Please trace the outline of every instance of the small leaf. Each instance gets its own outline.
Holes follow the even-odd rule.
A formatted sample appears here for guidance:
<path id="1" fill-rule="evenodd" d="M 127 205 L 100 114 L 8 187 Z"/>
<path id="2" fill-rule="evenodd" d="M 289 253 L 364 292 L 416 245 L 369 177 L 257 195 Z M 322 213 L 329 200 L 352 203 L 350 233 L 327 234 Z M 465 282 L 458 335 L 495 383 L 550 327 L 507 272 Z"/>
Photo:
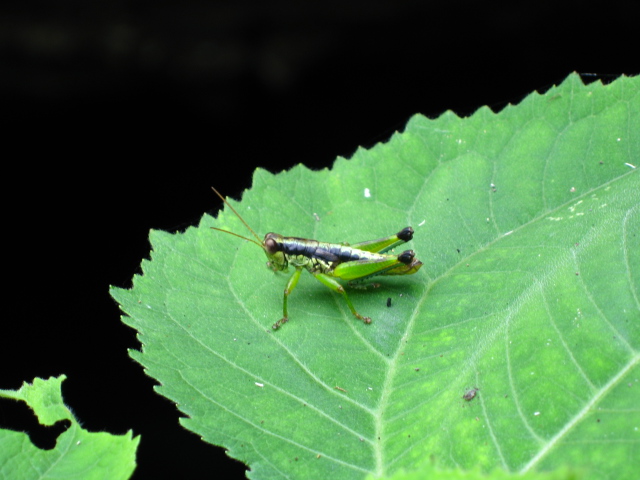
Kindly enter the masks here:
<path id="1" fill-rule="evenodd" d="M 42 425 L 50 426 L 61 420 L 70 420 L 70 427 L 58 437 L 55 448 L 51 450 L 42 450 L 33 445 L 26 433 L 0 429 L 0 477 L 14 480 L 43 479 L 128 479 L 135 468 L 135 454 L 140 437 L 132 438 L 131 432 L 124 435 L 114 435 L 104 432 L 89 432 L 81 428 L 71 412 L 63 403 L 61 393 L 61 383 L 67 377 L 63 375 L 57 378 L 42 379 L 36 378 L 32 384 L 25 383 L 18 391 L 0 390 L 0 397 L 23 401 L 31 407 Z"/>
<path id="2" fill-rule="evenodd" d="M 425 265 L 416 275 L 383 279 L 380 290 L 349 291 L 357 310 L 373 319 L 371 326 L 355 320 L 340 297 L 305 274 L 290 298 L 290 321 L 275 333 L 269 327 L 282 316 L 282 294 L 287 279 L 264 268 L 265 256 L 256 245 L 208 228 L 214 226 L 249 236 L 241 221 L 226 208 L 215 220 L 205 215 L 198 227 L 179 234 L 151 232 L 152 260 L 144 262 L 131 290 L 111 290 L 127 315 L 122 320 L 138 331 L 143 350 L 132 354 L 160 384 L 157 391 L 175 402 L 187 417 L 181 424 L 250 466 L 252 478 L 349 479 L 417 472 L 434 459 L 441 468 L 521 473 L 558 470 L 565 464 L 586 471 L 585 478 L 633 478 L 640 465 L 640 380 L 640 176 L 640 79 L 623 77 L 609 85 L 585 84 L 574 74 L 561 85 L 496 114 L 484 107 L 465 120 L 449 112 L 434 120 L 416 116 L 387 143 L 357 152 L 351 160 L 338 159 L 331 171 L 312 172 L 301 166 L 276 176 L 258 169 L 251 189 L 235 207 L 255 231 L 349 243 L 384 237 L 410 224 L 416 231 L 410 246 Z M 461 397 L 477 387 L 473 402 Z"/>

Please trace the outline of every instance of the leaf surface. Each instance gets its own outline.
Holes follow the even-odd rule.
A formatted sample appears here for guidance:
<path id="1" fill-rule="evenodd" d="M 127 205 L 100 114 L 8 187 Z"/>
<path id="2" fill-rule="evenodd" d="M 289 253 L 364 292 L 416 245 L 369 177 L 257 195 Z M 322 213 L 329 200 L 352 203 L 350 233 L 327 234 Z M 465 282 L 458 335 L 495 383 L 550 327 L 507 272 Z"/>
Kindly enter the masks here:
<path id="1" fill-rule="evenodd" d="M 356 309 L 374 320 L 369 326 L 355 320 L 341 298 L 304 273 L 289 302 L 290 322 L 274 333 L 269 327 L 282 316 L 282 294 L 287 278 L 264 268 L 265 256 L 255 244 L 209 229 L 213 226 L 250 236 L 243 224 L 227 208 L 215 219 L 205 215 L 199 227 L 177 234 L 152 231 L 152 261 L 145 261 L 131 291 L 112 289 L 126 314 L 123 321 L 138 331 L 143 350 L 132 354 L 160 384 L 158 392 L 176 402 L 184 414 L 183 425 L 251 466 L 250 478 L 354 479 L 413 471 L 433 462 L 444 468 L 502 470 L 513 473 L 557 469 L 564 465 L 586 469 L 587 478 L 633 478 L 640 464 L 640 280 L 640 135 L 640 81 L 624 77 L 609 85 L 585 84 L 574 74 L 561 85 L 496 114 L 485 107 L 464 120 L 449 112 L 434 120 L 417 115 L 388 142 L 336 162 L 332 170 L 312 172 L 301 166 L 276 176 L 259 169 L 241 203 L 231 202 L 256 232 L 352 243 L 387 236 L 410 224 L 416 233 L 409 245 L 425 265 L 415 276 L 383 277 L 380 290 L 348 290 Z M 461 399 L 473 387 L 478 389 L 472 401 Z"/>

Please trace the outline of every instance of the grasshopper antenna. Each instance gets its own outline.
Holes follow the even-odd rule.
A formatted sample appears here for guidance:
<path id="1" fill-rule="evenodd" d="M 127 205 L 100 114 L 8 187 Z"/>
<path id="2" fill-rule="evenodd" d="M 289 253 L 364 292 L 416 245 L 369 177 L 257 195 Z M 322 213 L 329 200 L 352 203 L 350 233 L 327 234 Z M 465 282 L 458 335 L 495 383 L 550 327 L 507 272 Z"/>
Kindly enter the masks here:
<path id="1" fill-rule="evenodd" d="M 241 221 L 246 227 L 254 236 L 259 242 L 254 241 L 254 240 L 229 231 L 214 227 L 211 227 L 212 229 L 227 233 L 251 242 L 257 244 L 260 248 L 264 249 L 264 246 L 260 238 L 256 233 L 247 223 L 242 217 L 226 199 L 213 187 L 211 187 L 214 192 L 232 211 Z"/>

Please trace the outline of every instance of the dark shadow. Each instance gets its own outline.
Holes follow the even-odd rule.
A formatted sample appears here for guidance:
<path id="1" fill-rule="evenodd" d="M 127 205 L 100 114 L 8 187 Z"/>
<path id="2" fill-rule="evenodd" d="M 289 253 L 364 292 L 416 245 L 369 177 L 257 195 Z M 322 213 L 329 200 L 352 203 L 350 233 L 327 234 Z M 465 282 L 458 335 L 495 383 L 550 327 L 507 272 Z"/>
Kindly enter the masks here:
<path id="1" fill-rule="evenodd" d="M 0 398 L 0 428 L 26 433 L 29 437 L 32 443 L 37 447 L 44 450 L 50 450 L 54 448 L 58 437 L 72 425 L 69 419 L 61 420 L 50 426 L 41 425 L 32 410 L 24 402 Z"/>

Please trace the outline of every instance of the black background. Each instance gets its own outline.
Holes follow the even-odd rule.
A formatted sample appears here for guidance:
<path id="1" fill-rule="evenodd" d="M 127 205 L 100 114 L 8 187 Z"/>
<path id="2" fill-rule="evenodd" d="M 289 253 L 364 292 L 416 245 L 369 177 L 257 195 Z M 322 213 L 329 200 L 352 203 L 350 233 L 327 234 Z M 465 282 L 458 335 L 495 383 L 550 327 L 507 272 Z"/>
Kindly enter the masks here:
<path id="1" fill-rule="evenodd" d="M 501 2 L 337 1 L 314 2 L 278 1 L 59 1 L 3 1 L 0 32 L 0 92 L 3 150 L 4 275 L 10 287 L 4 287 L 0 347 L 0 388 L 18 388 L 24 380 L 67 374 L 62 395 L 87 430 L 142 434 L 135 478 L 244 478 L 244 467 L 178 425 L 178 412 L 170 402 L 152 392 L 153 382 L 127 354 L 127 348 L 139 348 L 134 332 L 120 322 L 118 307 L 108 294 L 109 284 L 127 288 L 149 250 L 147 239 L 149 228 L 177 231 L 197 223 L 203 212 L 214 213 L 221 204 L 210 191 L 211 184 L 236 199 L 251 183 L 251 175 L 257 165 L 275 173 L 301 163 L 315 169 L 329 167 L 337 155 L 350 157 L 358 146 L 371 147 L 402 128 L 413 113 L 435 117 L 449 109 L 464 117 L 485 104 L 497 111 L 536 90 L 544 91 L 573 71 L 598 74 L 582 76 L 585 81 L 612 81 L 617 75 L 638 73 L 637 18 L 630 2 Z M 24 408 L 0 401 L 0 426 L 42 433 Z M 51 434 L 38 441 L 51 447 Z"/>

